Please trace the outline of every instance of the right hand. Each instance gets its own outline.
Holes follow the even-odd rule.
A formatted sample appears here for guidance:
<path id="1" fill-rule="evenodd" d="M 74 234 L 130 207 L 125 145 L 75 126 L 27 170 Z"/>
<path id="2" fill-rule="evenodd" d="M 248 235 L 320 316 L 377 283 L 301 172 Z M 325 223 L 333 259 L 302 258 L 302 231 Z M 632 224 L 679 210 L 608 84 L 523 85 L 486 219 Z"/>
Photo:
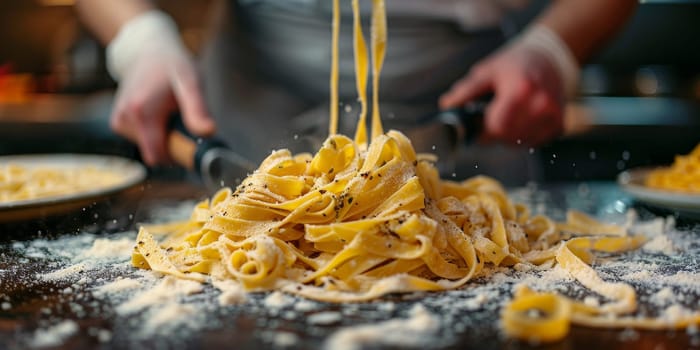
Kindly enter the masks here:
<path id="1" fill-rule="evenodd" d="M 138 56 L 134 63 L 122 77 L 110 120 L 110 126 L 116 132 L 137 144 L 144 162 L 150 166 L 171 163 L 167 149 L 168 121 L 170 114 L 179 108 L 186 128 L 195 136 L 210 136 L 215 130 L 215 124 L 208 111 L 203 97 L 198 74 L 194 64 L 184 49 L 164 48 L 157 44 L 142 51 Z"/>

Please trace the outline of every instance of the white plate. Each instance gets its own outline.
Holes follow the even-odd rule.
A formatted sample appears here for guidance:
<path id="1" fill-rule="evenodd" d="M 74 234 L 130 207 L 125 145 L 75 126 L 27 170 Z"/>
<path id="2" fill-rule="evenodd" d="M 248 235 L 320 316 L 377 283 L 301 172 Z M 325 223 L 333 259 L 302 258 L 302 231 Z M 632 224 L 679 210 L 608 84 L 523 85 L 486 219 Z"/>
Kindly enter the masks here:
<path id="1" fill-rule="evenodd" d="M 68 212 L 106 198 L 136 185 L 143 181 L 146 177 L 146 170 L 144 166 L 137 162 L 122 157 L 103 155 L 69 154 L 39 154 L 35 155 L 24 155 L 0 156 L 0 165 L 16 164 L 28 168 L 42 167 L 47 168 L 69 169 L 90 167 L 119 174 L 120 181 L 112 185 L 63 195 L 25 200 L 4 202 L 0 202 L 0 222 L 15 221 Z"/>
<path id="2" fill-rule="evenodd" d="M 618 182 L 624 190 L 638 200 L 655 206 L 677 211 L 681 213 L 689 214 L 695 217 L 700 216 L 700 195 L 696 194 L 690 194 L 651 188 L 645 186 L 645 180 L 653 168 L 638 168 L 622 172 L 618 177 Z"/>

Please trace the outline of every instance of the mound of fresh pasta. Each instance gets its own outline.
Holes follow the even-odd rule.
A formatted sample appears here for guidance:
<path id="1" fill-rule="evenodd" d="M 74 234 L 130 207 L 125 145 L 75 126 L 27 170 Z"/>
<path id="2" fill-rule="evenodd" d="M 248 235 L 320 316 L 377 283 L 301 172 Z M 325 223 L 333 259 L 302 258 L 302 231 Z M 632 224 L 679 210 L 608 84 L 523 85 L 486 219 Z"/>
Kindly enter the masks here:
<path id="1" fill-rule="evenodd" d="M 590 266 L 594 252 L 621 252 L 638 248 L 646 239 L 629 234 L 621 227 L 603 224 L 581 213 L 569 212 L 566 222 L 557 223 L 542 215 L 531 215 L 527 207 L 512 202 L 499 182 L 482 176 L 459 182 L 441 180 L 430 155 L 417 155 L 408 138 L 398 131 L 382 132 L 377 93 L 386 40 L 386 25 L 383 0 L 373 0 L 371 40 L 373 87 L 372 135 L 368 138 L 365 122 L 366 112 L 367 49 L 360 26 L 358 0 L 353 0 L 355 61 L 359 99 L 362 107 L 354 140 L 336 133 L 338 109 L 331 107 L 329 136 L 317 153 L 292 155 L 288 150 L 276 150 L 234 190 L 224 189 L 196 206 L 190 219 L 184 222 L 140 229 L 132 257 L 133 266 L 192 280 L 236 280 L 248 291 L 277 290 L 327 302 L 354 302 L 371 300 L 390 293 L 446 290 L 461 287 L 477 276 L 488 276 L 486 267 L 524 265 L 546 268 L 559 264 L 583 285 L 608 301 L 600 306 L 590 306 L 554 293 L 539 293 L 523 288 L 516 291 L 513 301 L 502 311 L 502 327 L 508 336 L 541 341 L 554 341 L 566 336 L 571 323 L 599 327 L 678 328 L 700 323 L 700 315 L 694 313 L 669 321 L 628 316 L 637 309 L 635 290 L 629 284 L 604 282 Z M 331 106 L 337 106 L 337 76 L 338 0 L 334 0 Z M 152 233 L 165 233 L 158 241 Z"/>
<path id="2" fill-rule="evenodd" d="M 677 155 L 672 165 L 652 171 L 646 179 L 646 184 L 648 187 L 687 193 L 700 194 L 700 144 L 693 149 L 693 151 L 686 155 Z"/>

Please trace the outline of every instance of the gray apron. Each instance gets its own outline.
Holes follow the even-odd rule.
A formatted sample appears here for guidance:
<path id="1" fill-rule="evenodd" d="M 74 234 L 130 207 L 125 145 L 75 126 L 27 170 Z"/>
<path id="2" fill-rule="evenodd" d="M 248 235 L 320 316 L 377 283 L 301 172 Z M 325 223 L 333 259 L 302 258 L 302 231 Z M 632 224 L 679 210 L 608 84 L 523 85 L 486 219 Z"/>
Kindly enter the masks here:
<path id="1" fill-rule="evenodd" d="M 241 154 L 257 163 L 275 149 L 288 148 L 295 152 L 313 152 L 327 135 L 328 127 L 332 0 L 240 0 L 227 3 L 228 8 L 217 11 L 220 17 L 216 22 L 219 28 L 202 56 L 202 67 L 208 106 L 217 121 L 220 136 Z M 387 0 L 388 42 L 380 86 L 380 105 L 385 127 L 401 129 L 409 126 L 417 119 L 437 109 L 437 99 L 457 79 L 461 78 L 472 64 L 493 50 L 503 42 L 503 36 L 498 28 L 498 8 L 505 12 L 512 4 L 493 6 L 481 18 L 493 17 L 496 23 L 469 21 L 469 9 L 462 9 L 465 15 L 460 15 L 460 5 L 470 0 Z M 352 14 L 349 1 L 341 1 L 341 29 L 339 51 L 340 133 L 353 136 L 359 110 L 355 85 L 352 39 Z M 370 1 L 361 1 L 364 35 L 369 39 Z M 500 2 L 491 0 L 472 2 L 489 6 Z"/>

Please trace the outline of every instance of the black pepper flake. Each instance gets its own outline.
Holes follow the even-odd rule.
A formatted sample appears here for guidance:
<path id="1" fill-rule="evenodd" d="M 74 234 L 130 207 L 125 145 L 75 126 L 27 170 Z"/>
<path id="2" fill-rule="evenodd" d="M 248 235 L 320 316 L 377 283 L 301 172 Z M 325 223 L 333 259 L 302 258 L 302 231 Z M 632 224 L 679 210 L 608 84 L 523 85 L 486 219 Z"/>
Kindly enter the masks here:
<path id="1" fill-rule="evenodd" d="M 413 166 L 417 166 L 418 162 L 419 161 L 415 160 L 413 162 Z"/>
<path id="2" fill-rule="evenodd" d="M 150 253 L 146 253 L 145 256 L 148 257 L 150 256 Z"/>
<path id="3" fill-rule="evenodd" d="M 334 172 L 334 168 L 330 168 L 329 170 L 329 174 L 332 174 Z"/>
<path id="4" fill-rule="evenodd" d="M 373 180 L 374 176 L 370 176 L 369 179 L 369 180 Z"/>
<path id="5" fill-rule="evenodd" d="M 301 291 L 302 290 L 302 286 L 301 285 L 297 285 L 296 288 L 297 291 Z"/>
<path id="6" fill-rule="evenodd" d="M 265 184 L 262 186 L 266 189 L 269 187 L 267 186 L 269 185 Z"/>
<path id="7" fill-rule="evenodd" d="M 353 201 L 353 197 L 349 197 L 348 200 L 348 204 L 351 204 Z"/>
<path id="8" fill-rule="evenodd" d="M 490 252 L 494 255 L 496 255 L 496 251 L 494 251 Z"/>
<path id="9" fill-rule="evenodd" d="M 169 247 L 165 250 L 168 252 L 170 252 L 174 250 L 174 248 L 173 247 Z"/>
<path id="10" fill-rule="evenodd" d="M 327 217 L 327 214 L 326 213 L 322 213 L 323 217 Z"/>
<path id="11" fill-rule="evenodd" d="M 365 219 L 368 217 L 365 215 L 364 215 L 360 218 Z"/>
<path id="12" fill-rule="evenodd" d="M 382 176 L 381 173 L 377 173 L 377 176 L 380 177 Z"/>
<path id="13" fill-rule="evenodd" d="M 138 244 L 141 245 L 146 244 L 142 241 L 138 241 Z"/>
<path id="14" fill-rule="evenodd" d="M 328 191 L 324 189 L 320 189 L 322 190 L 319 190 L 320 195 L 321 194 L 324 194 Z"/>

